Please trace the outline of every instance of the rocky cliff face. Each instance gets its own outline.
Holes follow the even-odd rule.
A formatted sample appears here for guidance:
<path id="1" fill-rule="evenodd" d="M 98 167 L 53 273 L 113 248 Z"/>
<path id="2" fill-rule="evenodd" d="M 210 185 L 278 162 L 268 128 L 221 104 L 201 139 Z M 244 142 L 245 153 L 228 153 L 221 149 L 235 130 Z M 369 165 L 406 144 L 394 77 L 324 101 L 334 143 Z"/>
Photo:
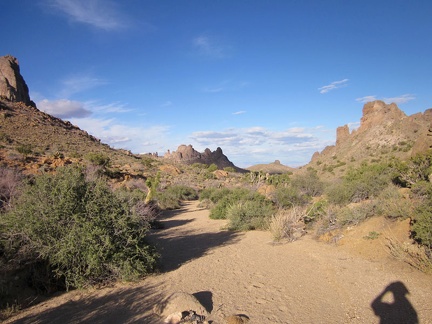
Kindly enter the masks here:
<path id="1" fill-rule="evenodd" d="M 35 106 L 34 104 L 30 99 L 28 87 L 20 73 L 20 70 L 18 60 L 14 57 L 10 55 L 0 57 L 0 98 L 2 98 L 14 102 L 22 102 L 26 104 L 26 105 Z"/>
<path id="2" fill-rule="evenodd" d="M 409 116 L 399 109 L 395 103 L 387 104 L 382 101 L 375 101 L 364 104 L 363 113 L 360 123 L 360 127 L 356 130 L 350 131 L 348 125 L 342 126 L 337 128 L 336 145 L 328 146 L 321 152 L 315 152 L 311 160 L 310 165 L 318 169 L 326 170 L 340 168 L 348 164 L 359 163 L 363 161 L 375 161 L 379 160 L 384 156 L 392 156 L 404 159 L 423 151 L 432 148 L 432 109 L 428 109 L 423 113 L 419 113 Z"/>
<path id="3" fill-rule="evenodd" d="M 164 159 L 171 160 L 180 163 L 188 164 L 199 163 L 207 164 L 208 165 L 213 164 L 217 165 L 220 170 L 226 167 L 232 167 L 237 170 L 242 170 L 234 165 L 223 153 L 222 149 L 219 147 L 213 152 L 209 149 L 207 147 L 203 153 L 197 151 L 190 145 L 180 145 L 176 151 L 171 152 L 168 150 L 164 155 Z"/>

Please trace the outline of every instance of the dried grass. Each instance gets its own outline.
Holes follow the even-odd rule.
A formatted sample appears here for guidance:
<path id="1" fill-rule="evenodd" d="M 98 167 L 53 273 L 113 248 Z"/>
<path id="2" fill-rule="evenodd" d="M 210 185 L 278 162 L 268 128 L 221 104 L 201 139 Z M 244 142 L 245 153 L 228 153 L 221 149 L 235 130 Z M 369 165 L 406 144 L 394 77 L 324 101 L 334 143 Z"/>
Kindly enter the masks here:
<path id="1" fill-rule="evenodd" d="M 304 208 L 298 207 L 294 207 L 287 210 L 283 209 L 279 210 L 276 214 L 271 217 L 269 224 L 269 229 L 273 237 L 274 241 L 278 242 L 284 239 L 288 240 L 290 242 L 295 241 L 299 237 L 303 235 L 304 231 L 304 224 L 303 219 L 305 212 Z"/>

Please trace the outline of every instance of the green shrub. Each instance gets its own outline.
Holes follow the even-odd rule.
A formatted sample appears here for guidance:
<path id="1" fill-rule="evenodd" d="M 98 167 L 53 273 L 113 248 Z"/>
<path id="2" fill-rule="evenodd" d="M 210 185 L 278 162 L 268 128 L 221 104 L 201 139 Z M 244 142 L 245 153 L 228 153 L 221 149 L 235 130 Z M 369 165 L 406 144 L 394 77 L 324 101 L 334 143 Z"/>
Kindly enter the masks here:
<path id="1" fill-rule="evenodd" d="M 33 150 L 33 149 L 31 144 L 23 144 L 17 147 L 17 151 L 25 156 L 32 154 Z"/>
<path id="2" fill-rule="evenodd" d="M 302 206 L 310 201 L 310 197 L 301 193 L 299 189 L 295 187 L 290 186 L 286 187 L 278 187 L 272 195 L 272 199 L 279 208 L 291 208 L 295 206 Z"/>
<path id="3" fill-rule="evenodd" d="M 155 264 L 156 256 L 153 250 L 145 241 L 145 235 L 149 227 L 147 220 L 133 211 L 132 206 L 115 195 L 102 180 L 88 182 L 81 169 L 74 167 L 59 168 L 56 175 L 46 174 L 36 177 L 33 184 L 28 185 L 12 210 L 4 215 L 5 234 L 8 258 L 25 260 L 29 264 L 35 265 L 42 262 L 48 270 L 46 280 L 64 281 L 66 288 L 82 287 L 114 280 L 133 280 L 151 271 Z"/>
<path id="4" fill-rule="evenodd" d="M 246 231 L 250 230 L 267 229 L 268 227 L 269 219 L 274 212 L 274 208 L 270 202 L 262 200 L 245 200 L 229 205 L 226 211 L 226 217 L 229 221 L 227 228 L 230 230 Z"/>
<path id="5" fill-rule="evenodd" d="M 378 213 L 388 218 L 394 219 L 398 218 L 403 219 L 409 218 L 411 216 L 413 207 L 411 201 L 403 196 L 400 192 L 398 186 L 391 184 L 381 192 L 377 199 L 377 203 L 376 204 Z"/>
<path id="6" fill-rule="evenodd" d="M 370 217 L 375 214 L 375 205 L 372 203 L 366 202 L 368 203 L 362 203 L 351 206 L 346 206 L 337 211 L 337 221 L 341 226 L 352 225 L 356 225 Z"/>
<path id="7" fill-rule="evenodd" d="M 110 160 L 110 159 L 107 155 L 100 153 L 96 153 L 92 152 L 85 155 L 85 158 L 93 164 L 99 166 L 105 167 L 109 166 Z"/>
<path id="8" fill-rule="evenodd" d="M 395 161 L 394 163 L 396 168 L 398 172 L 397 180 L 403 185 L 409 187 L 420 181 L 428 181 L 429 177 L 432 173 L 432 149 L 427 152 L 422 154 L 418 154 L 406 162 Z"/>
<path id="9" fill-rule="evenodd" d="M 213 172 L 217 170 L 218 170 L 218 166 L 216 164 L 212 163 L 212 164 L 208 166 L 208 170 L 209 172 Z"/>
<path id="10" fill-rule="evenodd" d="M 333 184 L 327 188 L 326 192 L 329 202 L 342 205 L 354 202 L 359 202 L 377 196 L 386 187 L 391 183 L 395 176 L 395 170 L 390 165 L 383 163 L 370 165 L 363 163 L 360 167 L 354 168 L 350 168 L 341 182 Z"/>
<path id="11" fill-rule="evenodd" d="M 292 177 L 291 182 L 292 187 L 296 188 L 304 195 L 313 197 L 318 196 L 322 194 L 324 188 L 324 184 L 320 180 L 318 176 L 316 170 L 309 169 L 304 173 L 296 174 Z"/>
<path id="12" fill-rule="evenodd" d="M 421 244 L 428 248 L 431 253 L 432 251 L 432 203 L 429 198 L 429 200 L 416 208 L 414 216 L 414 222 L 412 226 L 412 234 L 413 238 Z"/>
<path id="13" fill-rule="evenodd" d="M 258 193 L 244 188 L 239 188 L 231 189 L 224 188 L 218 189 L 212 191 L 210 195 L 209 199 L 214 205 L 210 211 L 210 218 L 215 219 L 227 219 L 227 209 L 232 205 L 244 201 L 255 200 L 259 202 L 263 202 L 266 200 L 265 197 Z"/>

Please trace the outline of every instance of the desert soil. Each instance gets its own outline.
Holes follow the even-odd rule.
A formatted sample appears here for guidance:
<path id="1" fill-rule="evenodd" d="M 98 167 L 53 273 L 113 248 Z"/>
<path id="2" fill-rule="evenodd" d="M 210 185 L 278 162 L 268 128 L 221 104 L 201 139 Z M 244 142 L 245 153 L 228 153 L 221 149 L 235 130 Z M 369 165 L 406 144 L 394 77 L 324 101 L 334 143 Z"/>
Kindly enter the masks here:
<path id="1" fill-rule="evenodd" d="M 388 314 L 388 319 L 381 318 L 383 323 L 415 323 L 416 316 L 420 323 L 432 323 L 432 276 L 424 274 L 402 262 L 394 259 L 387 252 L 383 239 L 365 240 L 364 236 L 373 231 L 381 233 L 380 238 L 389 235 L 399 236 L 398 232 L 406 232 L 407 226 L 403 223 L 393 227 L 382 220 L 376 219 L 347 231 L 337 243 L 327 243 L 316 241 L 309 233 L 293 243 L 273 244 L 270 232 L 255 231 L 239 233 L 223 230 L 226 221 L 209 219 L 207 210 L 199 208 L 198 202 L 188 202 L 179 210 L 166 213 L 162 220 L 166 228 L 151 232 L 150 239 L 161 251 L 161 272 L 146 278 L 139 283 L 127 284 L 96 290 L 64 293 L 45 302 L 23 311 L 6 323 L 162 323 L 163 319 L 153 313 L 153 307 L 175 292 L 181 291 L 193 294 L 211 314 L 212 323 L 224 323 L 223 318 L 231 314 L 246 314 L 253 323 L 380 323 L 380 317 L 375 315 L 372 304 L 385 289 L 394 291 L 385 294 L 382 302 L 376 302 L 378 311 Z M 404 295 L 405 288 L 410 292 Z"/>

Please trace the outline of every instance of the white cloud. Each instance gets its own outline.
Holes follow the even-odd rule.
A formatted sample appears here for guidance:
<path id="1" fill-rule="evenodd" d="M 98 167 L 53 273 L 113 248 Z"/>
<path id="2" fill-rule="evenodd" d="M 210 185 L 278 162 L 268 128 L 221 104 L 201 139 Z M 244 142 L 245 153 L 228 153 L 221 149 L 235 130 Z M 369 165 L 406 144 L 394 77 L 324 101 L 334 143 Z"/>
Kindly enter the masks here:
<path id="1" fill-rule="evenodd" d="M 247 112 L 245 111 L 238 111 L 231 114 L 235 115 L 239 115 L 244 114 Z"/>
<path id="2" fill-rule="evenodd" d="M 228 129 L 220 131 L 201 131 L 192 133 L 190 136 L 193 145 L 197 150 L 202 151 L 206 148 L 213 150 L 217 147 L 223 148 L 224 154 L 238 166 L 245 167 L 258 163 L 268 163 L 277 159 L 282 161 L 287 161 L 288 165 L 293 166 L 303 165 L 309 162 L 314 152 L 323 150 L 327 145 L 334 144 L 334 131 L 329 137 L 329 133 L 321 127 L 308 129 L 296 127 L 287 129 L 282 131 L 276 131 L 261 127 L 252 127 L 248 128 Z"/>
<path id="3" fill-rule="evenodd" d="M 347 86 L 347 81 L 348 83 L 349 79 L 342 79 L 344 80 L 336 81 L 335 81 L 328 85 L 318 88 L 318 89 L 322 95 L 332 90 Z"/>
<path id="4" fill-rule="evenodd" d="M 108 31 L 121 29 L 127 26 L 126 19 L 123 18 L 114 1 L 108 0 L 45 0 L 47 5 L 57 11 L 67 16 L 72 21 L 89 25 L 96 28 Z"/>
<path id="5" fill-rule="evenodd" d="M 367 96 L 355 99 L 355 100 L 360 102 L 365 103 L 377 100 L 381 100 L 388 104 L 392 103 L 401 104 L 402 104 L 415 99 L 415 95 L 411 94 L 406 94 L 396 97 L 391 97 L 377 98 L 377 96 Z"/>
<path id="6" fill-rule="evenodd" d="M 166 140 L 170 127 L 163 125 L 156 125 L 135 127 L 128 124 L 120 122 L 115 119 L 83 118 L 85 119 L 71 119 L 70 121 L 75 125 L 86 131 L 90 134 L 100 139 L 104 143 L 116 148 L 121 148 L 130 150 L 135 153 L 165 152 L 168 147 L 170 147 Z"/>
<path id="7" fill-rule="evenodd" d="M 43 99 L 36 104 L 40 110 L 59 118 L 66 118 L 66 119 L 75 117 L 76 118 L 82 118 L 87 117 L 91 115 L 91 111 L 85 108 L 83 103 L 78 101 L 73 101 L 65 99 L 53 100 Z"/>
<path id="8" fill-rule="evenodd" d="M 193 47 L 197 50 L 199 54 L 209 57 L 214 58 L 223 58 L 227 57 L 227 48 L 219 43 L 215 39 L 208 36 L 202 35 L 195 37 L 192 41 L 192 43 Z"/>

